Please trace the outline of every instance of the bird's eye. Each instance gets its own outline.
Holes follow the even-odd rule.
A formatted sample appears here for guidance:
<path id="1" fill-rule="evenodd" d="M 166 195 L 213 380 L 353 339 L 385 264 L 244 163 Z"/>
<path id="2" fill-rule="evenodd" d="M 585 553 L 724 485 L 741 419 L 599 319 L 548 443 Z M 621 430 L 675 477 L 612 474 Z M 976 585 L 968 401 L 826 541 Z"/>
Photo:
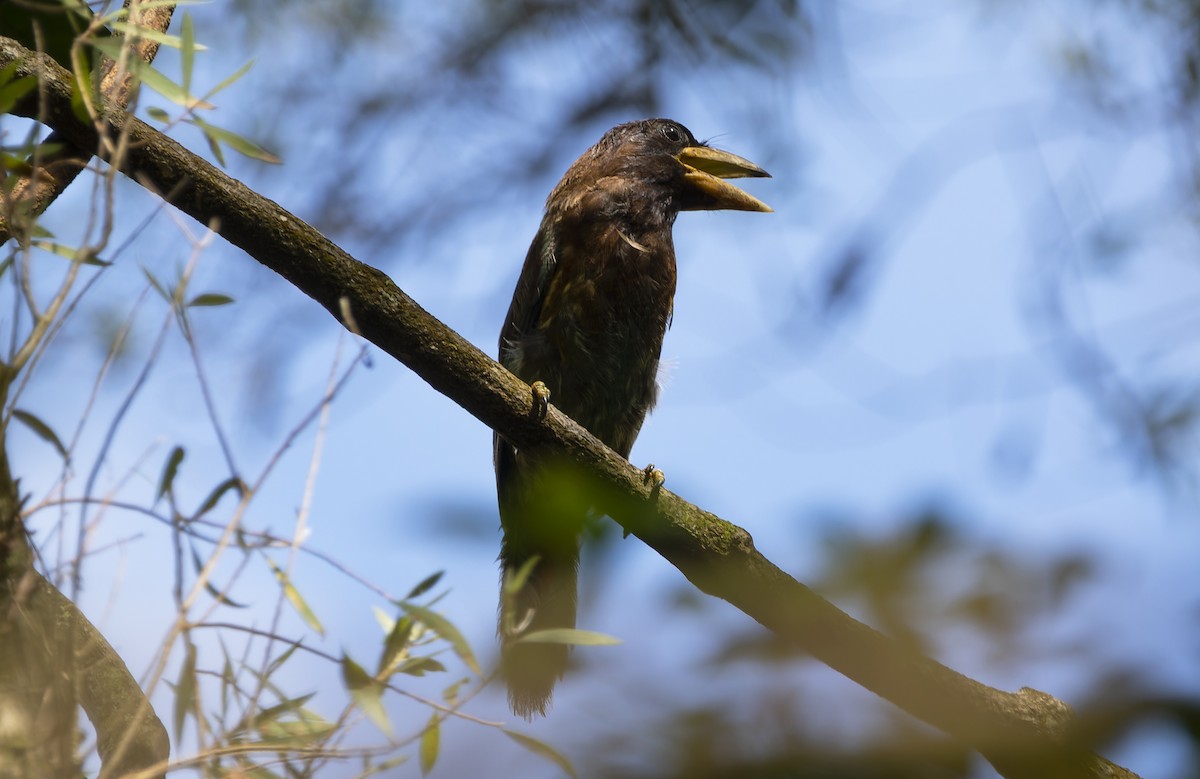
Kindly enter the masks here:
<path id="1" fill-rule="evenodd" d="M 673 143 L 683 143 L 683 138 L 682 133 L 678 127 L 674 125 L 665 125 L 662 129 L 662 133 L 667 140 Z"/>

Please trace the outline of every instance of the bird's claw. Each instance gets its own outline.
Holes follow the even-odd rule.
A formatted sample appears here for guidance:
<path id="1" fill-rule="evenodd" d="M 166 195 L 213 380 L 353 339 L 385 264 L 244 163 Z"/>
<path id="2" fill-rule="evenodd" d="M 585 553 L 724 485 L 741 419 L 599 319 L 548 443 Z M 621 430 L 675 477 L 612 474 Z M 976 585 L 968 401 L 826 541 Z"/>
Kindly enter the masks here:
<path id="1" fill-rule="evenodd" d="M 530 385 L 532 396 L 532 408 L 534 416 L 539 419 L 545 418 L 548 408 L 548 401 L 551 394 L 549 389 L 545 383 L 540 380 L 536 380 Z"/>
<path id="2" fill-rule="evenodd" d="M 663 471 L 657 468 L 653 464 L 649 464 L 642 470 L 643 478 L 643 483 L 651 487 L 652 490 L 656 491 L 661 488 L 665 481 L 665 475 Z"/>

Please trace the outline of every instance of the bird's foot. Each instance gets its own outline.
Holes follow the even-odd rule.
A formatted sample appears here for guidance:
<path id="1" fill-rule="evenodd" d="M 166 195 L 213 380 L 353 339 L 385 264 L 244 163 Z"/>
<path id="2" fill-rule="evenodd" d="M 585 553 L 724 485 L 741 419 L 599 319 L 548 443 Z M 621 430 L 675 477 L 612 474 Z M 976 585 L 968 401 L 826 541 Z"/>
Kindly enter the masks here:
<path id="1" fill-rule="evenodd" d="M 649 486 L 655 491 L 662 487 L 665 481 L 665 475 L 662 470 L 656 468 L 653 464 L 649 464 L 642 470 L 643 478 L 643 483 Z"/>
<path id="2" fill-rule="evenodd" d="M 551 394 L 549 389 L 545 383 L 540 380 L 536 380 L 530 384 L 532 395 L 533 414 L 536 418 L 541 419 L 545 417 L 548 409 L 548 401 Z"/>

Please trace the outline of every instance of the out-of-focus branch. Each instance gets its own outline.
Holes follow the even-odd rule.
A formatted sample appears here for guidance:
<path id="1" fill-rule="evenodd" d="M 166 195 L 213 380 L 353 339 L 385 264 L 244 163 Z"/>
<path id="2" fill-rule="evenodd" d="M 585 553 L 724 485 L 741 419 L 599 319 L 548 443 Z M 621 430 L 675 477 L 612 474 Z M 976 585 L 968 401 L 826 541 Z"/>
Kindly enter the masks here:
<path id="1" fill-rule="evenodd" d="M 528 387 L 423 309 L 383 273 L 356 260 L 274 202 L 260 196 L 152 128 L 129 117 L 116 106 L 106 105 L 102 115 L 111 128 L 126 127 L 130 135 L 129 153 L 119 163 L 126 174 L 159 192 L 172 192 L 171 202 L 291 282 L 342 322 L 353 316 L 354 330 L 396 358 L 449 398 L 532 456 L 549 456 L 584 473 L 597 486 L 601 509 L 679 568 L 697 587 L 727 601 L 836 670 L 917 717 L 975 747 L 1006 777 L 1134 777 L 1132 773 L 1090 753 L 1075 735 L 1068 705 L 1047 694 L 1026 688 L 1015 694 L 993 689 L 960 674 L 853 619 L 780 570 L 756 550 L 748 532 L 650 484 L 639 471 L 554 408 L 540 417 Z M 20 60 L 19 73 L 42 73 L 46 103 L 18 106 L 25 116 L 40 116 L 82 148 L 96 148 L 96 129 L 78 120 L 70 110 L 68 74 L 53 63 L 34 57 L 14 43 L 0 37 L 0 66 Z"/>
<path id="2" fill-rule="evenodd" d="M 79 148 L 55 132 L 46 139 L 46 143 L 60 147 L 54 152 L 29 158 L 27 170 L 19 176 L 10 191 L 0 191 L 0 244 L 24 232 L 23 225 L 42 213 L 56 200 L 84 169 L 93 156 L 92 152 Z M 133 72 L 108 60 L 100 84 L 100 90 L 114 105 L 125 107 L 132 96 Z M 169 26 L 174 10 L 172 5 L 141 9 L 136 0 L 125 0 L 125 6 L 130 12 L 130 22 L 144 28 L 164 33 Z M 131 45 L 130 56 L 139 58 L 148 63 L 153 62 L 160 44 L 147 38 L 138 38 Z"/>

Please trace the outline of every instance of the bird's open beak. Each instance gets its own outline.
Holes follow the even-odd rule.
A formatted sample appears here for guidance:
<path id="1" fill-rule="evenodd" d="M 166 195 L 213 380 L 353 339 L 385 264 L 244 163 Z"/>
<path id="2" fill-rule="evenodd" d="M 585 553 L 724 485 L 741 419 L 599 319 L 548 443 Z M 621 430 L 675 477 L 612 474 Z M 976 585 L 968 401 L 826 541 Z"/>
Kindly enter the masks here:
<path id="1" fill-rule="evenodd" d="M 773 212 L 772 208 L 749 194 L 727 182 L 723 179 L 747 177 L 771 177 L 764 169 L 741 157 L 725 151 L 705 146 L 688 146 L 678 153 L 675 158 L 686 167 L 685 179 L 695 197 L 685 204 L 685 210 L 717 210 L 721 209 L 766 212 Z"/>

